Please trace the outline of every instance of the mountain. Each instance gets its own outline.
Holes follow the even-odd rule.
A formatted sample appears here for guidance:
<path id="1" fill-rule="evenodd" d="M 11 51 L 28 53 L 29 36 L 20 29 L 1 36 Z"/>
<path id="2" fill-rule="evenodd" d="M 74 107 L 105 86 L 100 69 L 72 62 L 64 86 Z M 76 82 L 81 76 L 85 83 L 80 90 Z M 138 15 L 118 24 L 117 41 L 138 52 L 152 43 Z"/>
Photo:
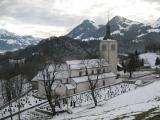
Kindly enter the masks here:
<path id="1" fill-rule="evenodd" d="M 123 52 L 130 51 L 132 51 L 136 49 L 140 50 L 144 50 L 144 46 L 152 42 L 159 42 L 160 36 L 160 19 L 157 20 L 155 24 L 156 26 L 157 27 L 153 27 L 153 25 L 148 25 L 138 22 L 130 20 L 120 16 L 115 16 L 109 21 L 111 28 L 111 32 L 113 39 L 117 40 L 119 44 L 119 50 Z M 84 21 L 70 32 L 66 35 L 75 39 L 80 39 L 85 41 L 92 40 L 102 40 L 105 35 L 106 29 L 106 25 L 102 25 L 97 28 L 94 24 L 94 23 L 87 20 L 89 25 L 92 26 L 93 30 L 85 31 L 80 31 L 82 30 L 76 28 L 83 28 L 83 30 L 84 30 L 88 28 L 88 24 L 86 27 L 85 24 L 84 24 L 86 20 Z M 75 33 L 77 34 L 74 34 Z"/>
<path id="2" fill-rule="evenodd" d="M 158 18 L 152 25 L 153 28 L 159 28 L 160 26 L 160 18 Z"/>
<path id="3" fill-rule="evenodd" d="M 19 49 L 24 48 L 30 45 L 36 45 L 40 40 L 40 38 L 35 38 L 31 36 L 20 36 L 13 33 L 9 32 L 8 31 L 4 29 L 0 29 L 0 52 L 2 53 L 6 51 L 13 51 Z"/>
<path id="4" fill-rule="evenodd" d="M 93 22 L 88 20 L 84 20 L 81 24 L 74 28 L 67 36 L 72 37 L 70 38 L 81 39 L 86 38 L 92 35 L 92 33 L 96 32 L 97 30 L 97 28 L 95 27 Z"/>

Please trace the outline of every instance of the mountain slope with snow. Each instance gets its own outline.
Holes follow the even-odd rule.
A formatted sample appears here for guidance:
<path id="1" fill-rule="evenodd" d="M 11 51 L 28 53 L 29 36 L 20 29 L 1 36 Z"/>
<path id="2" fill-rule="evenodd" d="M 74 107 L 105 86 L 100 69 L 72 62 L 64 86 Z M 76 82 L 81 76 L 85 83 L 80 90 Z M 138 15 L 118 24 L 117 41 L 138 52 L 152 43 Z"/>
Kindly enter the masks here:
<path id="1" fill-rule="evenodd" d="M 160 59 L 160 56 L 155 53 L 144 53 L 139 55 L 140 59 L 142 59 L 148 63 L 149 63 L 151 67 L 155 66 L 155 63 L 158 56 Z"/>
<path id="2" fill-rule="evenodd" d="M 119 44 L 119 47 L 121 51 L 126 48 L 128 53 L 128 50 L 132 49 L 136 50 L 136 49 L 140 50 L 144 50 L 144 48 L 145 44 L 149 44 L 151 42 L 159 42 L 160 36 L 160 28 L 158 27 L 153 27 L 153 25 L 149 25 L 134 21 L 130 20 L 120 16 L 115 16 L 110 20 L 111 32 L 113 39 L 117 40 Z M 68 36 L 77 39 L 81 39 L 86 41 L 89 40 L 102 40 L 105 35 L 106 31 L 106 26 L 104 25 L 97 27 L 93 23 L 88 20 L 86 20 L 90 22 L 87 22 L 93 27 L 89 27 L 90 28 L 89 31 L 86 31 L 86 29 L 88 29 L 88 24 L 84 24 L 85 22 L 79 25 L 66 35 Z M 158 26 L 158 24 L 160 24 L 159 20 L 157 20 L 156 26 Z M 83 30 L 81 29 L 79 28 L 83 28 Z"/>
<path id="3" fill-rule="evenodd" d="M 19 49 L 24 48 L 30 45 L 37 45 L 35 44 L 39 43 L 40 39 L 39 38 L 35 38 L 31 36 L 20 36 L 13 33 L 6 31 L 8 30 L 0 29 L 0 52 L 11 51 L 13 51 Z"/>

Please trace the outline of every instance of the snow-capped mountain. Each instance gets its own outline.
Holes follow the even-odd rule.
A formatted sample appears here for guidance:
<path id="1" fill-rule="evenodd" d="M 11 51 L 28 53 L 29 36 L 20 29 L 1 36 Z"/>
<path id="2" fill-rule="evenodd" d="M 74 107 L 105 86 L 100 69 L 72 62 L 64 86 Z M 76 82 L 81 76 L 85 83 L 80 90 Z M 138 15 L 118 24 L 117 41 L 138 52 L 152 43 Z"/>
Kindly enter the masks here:
<path id="1" fill-rule="evenodd" d="M 96 25 L 95 27 L 93 22 L 88 20 L 84 20 L 81 24 L 74 28 L 67 36 L 72 37 L 70 38 L 80 39 L 87 38 L 88 37 L 93 33 L 97 31 Z"/>
<path id="2" fill-rule="evenodd" d="M 9 32 L 8 31 L 4 29 L 0 29 L 0 50 L 1 54 L 3 52 L 9 51 L 13 51 L 19 49 L 24 48 L 30 45 L 36 45 L 40 40 L 40 38 L 35 38 L 31 36 L 20 36 L 13 33 Z"/>
<path id="3" fill-rule="evenodd" d="M 157 28 L 160 27 L 160 18 L 159 18 L 152 24 L 153 28 Z"/>
<path id="4" fill-rule="evenodd" d="M 135 49 L 139 49 L 143 48 L 144 45 L 151 42 L 159 42 L 160 36 L 160 27 L 154 27 L 152 25 L 148 25 L 138 22 L 130 20 L 120 16 L 115 16 L 110 20 L 111 32 L 113 39 L 115 39 L 119 42 L 120 48 L 121 49 L 128 47 Z M 98 29 L 94 24 L 94 23 L 87 20 L 88 22 L 87 26 L 86 24 L 84 24 L 86 20 L 83 22 L 75 28 L 69 33 L 68 32 L 67 36 L 77 39 L 88 40 L 102 40 L 105 35 L 106 29 L 106 25 L 101 25 Z M 155 25 L 158 26 L 158 25 L 160 26 L 160 19 L 156 21 Z M 88 24 L 93 28 L 89 27 L 90 28 L 89 32 L 87 31 L 85 31 L 88 27 Z M 79 29 L 76 28 L 83 28 L 83 31 Z"/>

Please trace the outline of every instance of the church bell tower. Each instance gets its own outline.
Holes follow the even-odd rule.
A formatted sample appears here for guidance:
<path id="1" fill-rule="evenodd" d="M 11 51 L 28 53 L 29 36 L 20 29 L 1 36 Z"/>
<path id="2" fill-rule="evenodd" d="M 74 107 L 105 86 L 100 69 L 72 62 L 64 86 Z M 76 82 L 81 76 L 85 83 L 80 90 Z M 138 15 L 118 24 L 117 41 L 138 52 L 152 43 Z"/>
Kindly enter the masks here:
<path id="1" fill-rule="evenodd" d="M 109 20 L 108 18 L 108 22 L 106 26 L 106 33 L 104 38 L 100 43 L 100 48 L 99 46 L 100 50 L 100 54 L 101 58 L 106 60 L 106 62 L 107 60 L 111 68 L 111 71 L 116 74 L 117 74 L 117 61 L 118 63 L 117 56 L 117 46 L 118 48 L 117 43 L 117 41 L 112 39 L 110 28 L 110 25 Z"/>

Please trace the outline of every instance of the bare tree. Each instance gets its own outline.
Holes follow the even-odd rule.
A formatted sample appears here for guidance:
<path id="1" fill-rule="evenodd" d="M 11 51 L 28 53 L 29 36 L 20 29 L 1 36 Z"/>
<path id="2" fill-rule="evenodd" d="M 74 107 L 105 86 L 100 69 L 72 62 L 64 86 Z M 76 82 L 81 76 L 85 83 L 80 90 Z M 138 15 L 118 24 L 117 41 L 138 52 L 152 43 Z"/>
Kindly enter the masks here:
<path id="1" fill-rule="evenodd" d="M 59 104 L 58 100 L 58 96 L 55 92 L 54 96 L 52 93 L 52 88 L 53 84 L 55 81 L 56 76 L 57 72 L 57 71 L 60 67 L 61 66 L 54 63 L 50 64 L 46 64 L 44 65 L 44 69 L 42 71 L 43 80 L 44 86 L 46 97 L 50 106 L 52 111 L 52 113 L 53 117 L 56 113 L 55 106 Z M 51 71 L 49 67 L 53 68 L 52 69 Z"/>
<path id="2" fill-rule="evenodd" d="M 12 111 L 12 102 L 11 101 L 13 97 L 11 89 L 12 89 L 12 83 L 10 79 L 8 81 L 7 79 L 5 83 L 6 95 L 7 99 L 9 108 L 10 116 L 11 120 L 13 120 L 12 114 L 13 116 Z"/>
<path id="3" fill-rule="evenodd" d="M 94 102 L 95 108 L 97 105 L 97 101 L 95 93 L 95 90 L 97 86 L 98 81 L 100 77 L 102 71 L 103 63 L 104 60 L 102 59 L 95 59 L 94 64 L 94 66 L 92 62 L 91 64 L 91 60 L 82 60 L 82 62 L 84 66 L 88 82 L 89 82 L 89 88 L 91 92 L 92 98 Z M 95 68 L 96 71 L 94 71 L 93 72 L 92 67 Z"/>
<path id="4" fill-rule="evenodd" d="M 24 76 L 23 75 L 19 75 L 17 76 L 16 76 L 14 81 L 15 81 L 16 84 L 13 86 L 15 86 L 15 90 L 17 99 L 18 106 L 17 104 L 18 110 L 18 119 L 20 120 L 20 115 L 21 111 L 20 113 L 21 105 L 21 99 L 20 101 L 23 90 Z"/>

